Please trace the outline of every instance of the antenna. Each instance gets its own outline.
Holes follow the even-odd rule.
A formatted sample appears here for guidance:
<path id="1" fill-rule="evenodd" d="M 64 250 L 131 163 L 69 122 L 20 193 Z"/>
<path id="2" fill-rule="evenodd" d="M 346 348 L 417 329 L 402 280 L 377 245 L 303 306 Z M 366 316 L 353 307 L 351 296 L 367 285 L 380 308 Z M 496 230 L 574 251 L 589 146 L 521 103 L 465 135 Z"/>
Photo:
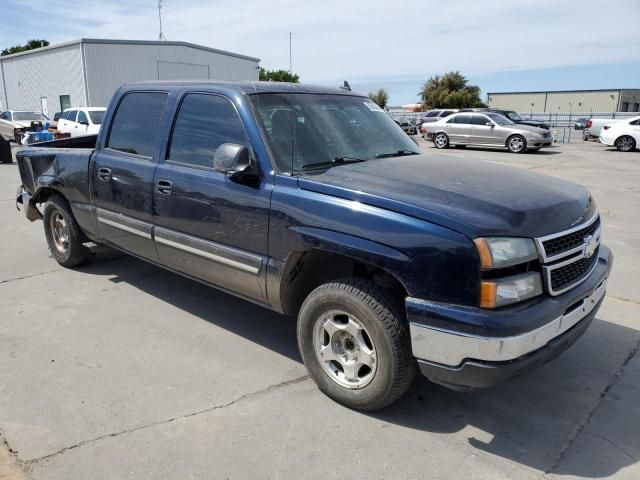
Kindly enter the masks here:
<path id="1" fill-rule="evenodd" d="M 161 14 L 162 4 L 162 0 L 158 0 L 158 4 L 157 9 L 158 7 L 159 27 L 159 33 L 158 40 L 161 41 L 166 41 L 166 38 L 162 30 L 162 18 Z"/>

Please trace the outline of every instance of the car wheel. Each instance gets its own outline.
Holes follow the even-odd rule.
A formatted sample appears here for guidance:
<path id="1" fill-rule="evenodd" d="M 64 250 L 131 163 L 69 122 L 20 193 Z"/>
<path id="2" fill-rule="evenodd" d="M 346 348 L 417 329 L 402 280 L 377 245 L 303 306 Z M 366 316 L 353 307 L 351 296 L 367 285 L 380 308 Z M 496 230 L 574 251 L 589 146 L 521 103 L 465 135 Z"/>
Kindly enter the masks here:
<path id="1" fill-rule="evenodd" d="M 434 141 L 434 145 L 439 149 L 444 149 L 449 147 L 449 139 L 448 137 L 445 133 L 441 132 L 436 134 L 433 141 Z"/>
<path id="2" fill-rule="evenodd" d="M 308 372 L 321 391 L 334 400 L 351 408 L 370 411 L 385 407 L 403 395 L 412 383 L 416 369 L 416 362 L 411 353 L 408 325 L 399 308 L 386 292 L 373 283 L 363 279 L 347 279 L 322 285 L 311 292 L 304 302 L 299 313 L 297 332 L 299 349 Z"/>
<path id="3" fill-rule="evenodd" d="M 61 195 L 55 194 L 47 199 L 43 214 L 44 229 L 47 242 L 50 251 L 55 260 L 61 265 L 65 267 L 75 267 L 81 265 L 87 261 L 91 255 L 90 250 L 82 243 L 88 240 L 80 228 L 75 218 L 67 201 Z"/>
<path id="4" fill-rule="evenodd" d="M 635 141 L 633 137 L 625 135 L 618 138 L 615 143 L 616 148 L 620 151 L 625 152 L 633 151 L 636 147 Z"/>
<path id="5" fill-rule="evenodd" d="M 507 147 L 510 152 L 515 153 L 523 153 L 526 149 L 526 140 L 520 135 L 512 135 L 507 141 Z"/>

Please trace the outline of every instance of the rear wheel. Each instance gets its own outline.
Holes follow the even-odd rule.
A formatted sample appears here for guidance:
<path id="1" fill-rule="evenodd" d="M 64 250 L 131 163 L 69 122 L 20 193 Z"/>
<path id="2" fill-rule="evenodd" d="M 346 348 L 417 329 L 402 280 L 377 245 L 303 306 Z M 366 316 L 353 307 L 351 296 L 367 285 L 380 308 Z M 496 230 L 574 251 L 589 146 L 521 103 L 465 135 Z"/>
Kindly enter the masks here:
<path id="1" fill-rule="evenodd" d="M 56 261 L 61 265 L 65 267 L 73 267 L 81 265 L 87 261 L 91 255 L 90 250 L 82 243 L 88 240 L 80 228 L 75 218 L 67 201 L 61 195 L 55 194 L 47 199 L 43 214 L 43 218 L 45 234 L 50 252 Z"/>
<path id="2" fill-rule="evenodd" d="M 444 149 L 449 147 L 449 139 L 448 137 L 445 133 L 441 132 L 435 135 L 434 140 L 434 145 L 439 149 Z"/>
<path id="3" fill-rule="evenodd" d="M 625 152 L 633 151 L 636 147 L 635 141 L 633 137 L 626 135 L 618 138 L 615 143 L 616 148 L 620 151 Z"/>
<path id="4" fill-rule="evenodd" d="M 409 387 L 415 375 L 416 362 L 411 353 L 408 326 L 400 310 L 386 292 L 368 280 L 352 278 L 325 284 L 312 291 L 303 304 L 298 317 L 298 343 L 304 363 L 310 375 L 321 391 L 334 400 L 351 408 L 370 411 L 382 408 L 399 398 Z"/>
<path id="5" fill-rule="evenodd" d="M 526 140 L 520 135 L 512 135 L 507 141 L 507 147 L 510 152 L 515 153 L 523 153 L 526 149 Z"/>

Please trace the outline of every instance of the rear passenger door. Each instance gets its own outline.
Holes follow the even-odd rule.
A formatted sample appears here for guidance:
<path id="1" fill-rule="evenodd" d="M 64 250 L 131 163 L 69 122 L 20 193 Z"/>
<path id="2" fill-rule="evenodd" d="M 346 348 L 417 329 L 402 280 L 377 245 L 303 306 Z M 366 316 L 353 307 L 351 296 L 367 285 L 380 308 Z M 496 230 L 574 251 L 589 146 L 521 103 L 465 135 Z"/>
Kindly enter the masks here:
<path id="1" fill-rule="evenodd" d="M 153 179 L 159 156 L 158 147 L 168 93 L 158 91 L 130 91 L 122 96 L 113 116 L 104 142 L 94 156 L 91 173 L 92 191 L 99 231 L 101 239 L 128 252 L 154 260 L 157 256 L 152 238 L 153 216 L 152 206 L 153 198 Z"/>
<path id="2" fill-rule="evenodd" d="M 156 213 L 154 233 L 159 260 L 163 264 L 194 277 L 266 303 L 265 273 L 267 256 L 268 225 L 271 186 L 262 181 L 257 184 L 240 183 L 213 169 L 213 161 L 216 150 L 223 142 L 245 145 L 251 149 L 243 124 L 232 102 L 226 97 L 215 94 L 193 92 L 185 94 L 180 101 L 166 154 L 156 170 L 154 200 Z"/>
<path id="3" fill-rule="evenodd" d="M 76 120 L 77 114 L 77 110 L 69 110 L 64 113 L 59 121 L 58 130 L 64 133 L 70 133 L 73 137 L 73 126 Z"/>

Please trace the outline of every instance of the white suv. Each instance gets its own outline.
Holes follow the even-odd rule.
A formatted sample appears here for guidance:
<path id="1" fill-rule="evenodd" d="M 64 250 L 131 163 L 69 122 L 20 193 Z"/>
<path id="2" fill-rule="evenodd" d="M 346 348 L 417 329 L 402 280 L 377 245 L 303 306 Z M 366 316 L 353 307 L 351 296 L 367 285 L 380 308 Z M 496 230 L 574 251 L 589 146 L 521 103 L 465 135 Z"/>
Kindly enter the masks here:
<path id="1" fill-rule="evenodd" d="M 98 134 L 103 120 L 106 108 L 80 107 L 82 108 L 70 108 L 65 110 L 58 121 L 57 130 L 63 133 L 69 133 L 72 137 L 79 136 Z"/>

